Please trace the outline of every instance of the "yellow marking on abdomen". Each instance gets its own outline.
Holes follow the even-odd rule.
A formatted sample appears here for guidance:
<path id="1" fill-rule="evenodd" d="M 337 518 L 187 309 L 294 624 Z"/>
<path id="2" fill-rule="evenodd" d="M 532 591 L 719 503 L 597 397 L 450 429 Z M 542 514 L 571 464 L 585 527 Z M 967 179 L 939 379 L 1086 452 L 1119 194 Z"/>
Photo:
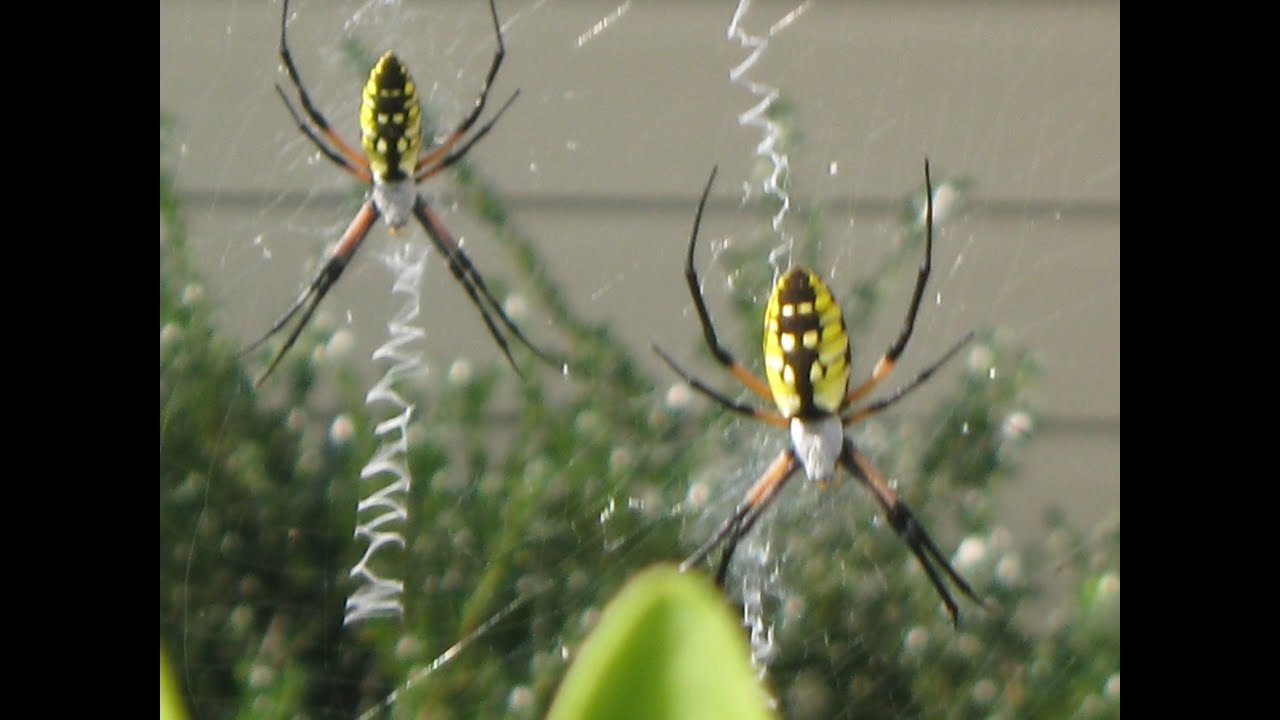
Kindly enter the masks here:
<path id="1" fill-rule="evenodd" d="M 376 179 L 390 181 L 412 177 L 421 143 L 421 120 L 416 88 L 406 68 L 393 53 L 388 51 L 373 65 L 363 91 L 360 113 L 361 143 Z"/>
<path id="2" fill-rule="evenodd" d="M 775 285 L 765 309 L 763 345 L 766 377 L 779 412 L 787 417 L 806 416 L 838 412 L 847 388 L 849 369 L 849 346 L 841 310 L 825 283 L 812 271 L 794 268 L 782 274 Z"/>

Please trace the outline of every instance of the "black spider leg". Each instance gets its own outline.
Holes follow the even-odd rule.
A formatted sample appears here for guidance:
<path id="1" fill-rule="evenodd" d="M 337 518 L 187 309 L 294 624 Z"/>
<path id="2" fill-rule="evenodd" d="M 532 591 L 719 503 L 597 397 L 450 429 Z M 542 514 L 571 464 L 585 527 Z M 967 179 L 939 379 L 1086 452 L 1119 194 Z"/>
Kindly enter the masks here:
<path id="1" fill-rule="evenodd" d="M 652 349 L 688 384 L 696 390 L 731 411 L 779 426 L 787 426 L 788 420 L 775 412 L 753 407 L 745 403 L 736 402 L 708 385 L 687 371 L 682 367 L 656 343 L 651 343 Z"/>
<path id="2" fill-rule="evenodd" d="M 731 560 L 740 540 L 748 534 L 762 515 L 766 511 L 788 480 L 793 477 L 798 466 L 793 453 L 787 449 L 788 463 L 787 468 L 777 482 L 766 488 L 766 493 L 759 498 L 751 507 L 751 511 L 739 524 L 737 530 L 730 535 L 725 545 L 715 578 L 716 586 L 723 588 Z"/>
<path id="3" fill-rule="evenodd" d="M 933 240 L 933 191 L 928 158 L 925 162 L 926 202 L 926 244 L 925 257 L 918 269 L 916 282 L 905 320 L 898 336 L 873 368 L 870 377 L 846 393 L 844 401 L 846 405 L 859 399 L 876 386 L 892 369 L 903 352 L 912 335 L 925 288 L 931 272 Z"/>
<path id="4" fill-rule="evenodd" d="M 483 111 L 491 87 L 505 56 L 505 45 L 494 0 L 490 0 L 489 4 L 497 42 L 497 47 L 480 94 L 473 109 L 459 127 L 455 134 L 459 135 L 466 132 L 476 121 Z"/>
<path id="5" fill-rule="evenodd" d="M 939 369 L 944 365 L 961 349 L 975 337 L 975 332 L 971 330 L 959 341 L 950 348 L 938 359 L 923 369 L 907 382 L 895 389 L 892 393 L 842 417 L 842 424 L 847 425 L 882 411 L 899 401 L 911 391 L 925 383 Z"/>
<path id="6" fill-rule="evenodd" d="M 511 353 L 509 345 L 486 308 L 486 302 L 504 326 L 539 358 L 552 367 L 562 368 L 564 363 L 540 348 L 527 338 L 515 323 L 511 320 L 488 288 L 482 277 L 469 258 L 436 216 L 424 198 L 419 193 L 414 204 L 414 213 L 435 247 L 447 261 L 451 272 L 466 292 L 474 306 L 478 309 L 487 328 L 509 363 L 519 376 L 524 377 Z"/>
<path id="7" fill-rule="evenodd" d="M 282 11 L 279 53 L 307 116 L 329 140 L 329 143 L 324 142 L 309 125 L 305 123 L 288 98 L 282 87 L 276 82 L 276 90 L 299 128 L 308 138 L 327 158 L 347 171 L 366 181 L 372 180 L 366 166 L 356 160 L 361 155 L 343 141 L 331 127 L 328 121 L 313 103 L 303 84 L 287 44 L 287 24 L 289 0 L 283 0 Z M 339 149 L 334 150 L 330 143 Z"/>
<path id="8" fill-rule="evenodd" d="M 906 319 L 898 337 L 883 357 L 892 364 L 901 356 L 912 334 L 920 305 L 928 279 L 931 273 L 933 241 L 933 190 L 928 159 L 926 157 L 924 165 L 926 188 L 926 248 L 924 261 L 918 268 L 916 282 Z"/>
<path id="9" fill-rule="evenodd" d="M 957 606 L 934 565 L 940 566 L 948 578 L 969 598 L 978 605 L 986 607 L 967 582 L 958 574 L 908 507 L 888 485 L 867 458 L 854 448 L 852 441 L 846 436 L 840 459 L 841 464 L 855 477 L 862 481 L 872 492 L 880 504 L 891 527 L 902 538 L 925 571 L 936 591 L 941 598 L 952 620 L 954 626 L 958 627 L 959 618 Z"/>
<path id="10" fill-rule="evenodd" d="M 372 200 L 367 200 L 362 206 L 332 255 L 299 298 L 272 326 L 264 335 L 241 351 L 240 357 L 253 351 L 278 332 L 301 310 L 302 315 L 280 349 L 255 384 L 259 387 L 277 366 L 307 325 L 320 303 L 338 280 L 378 218 L 379 213 Z"/>
<path id="11" fill-rule="evenodd" d="M 326 158 L 350 173 L 368 181 L 366 170 L 352 164 L 349 160 L 326 144 L 303 119 L 286 95 L 278 82 L 275 87 L 286 108 L 292 117 L 297 127 L 317 148 Z"/>
<path id="12" fill-rule="evenodd" d="M 462 156 L 478 137 L 469 140 L 462 149 L 445 158 L 445 163 L 436 168 L 436 157 L 441 153 L 447 152 L 450 147 L 477 122 L 485 107 L 491 87 L 505 56 L 505 45 L 494 0 L 489 1 L 497 47 L 480 93 L 471 111 L 440 145 L 432 149 L 420 158 L 415 169 L 416 180 L 420 181 L 446 166 L 455 162 L 458 158 L 449 159 L 454 155 Z M 518 89 L 505 104 L 504 108 L 512 102 L 519 93 Z M 477 134 L 482 137 L 487 131 L 486 127 Z M 492 120 L 487 124 L 492 126 Z"/>
<path id="13" fill-rule="evenodd" d="M 696 243 L 704 210 L 717 173 L 718 168 L 714 165 L 700 198 L 691 233 L 686 255 L 685 270 L 686 283 L 698 314 L 705 341 L 714 358 L 759 397 L 772 401 L 772 395 L 768 385 L 745 368 L 719 341 L 701 290 L 699 277 L 694 262 Z"/>
<path id="14" fill-rule="evenodd" d="M 724 521 L 710 538 L 691 555 L 680 564 L 679 570 L 683 572 L 703 561 L 722 540 L 732 532 L 736 532 L 744 517 L 750 512 L 752 505 L 744 501 L 739 504 L 732 515 Z"/>
<path id="15" fill-rule="evenodd" d="M 724 521 L 713 535 L 692 555 L 680 564 L 680 570 L 685 571 L 705 559 L 720 542 L 726 541 L 715 577 L 716 585 L 723 587 L 728 568 L 739 541 L 748 533 L 782 488 L 798 469 L 798 464 L 792 449 L 784 449 L 748 491 L 731 516 Z"/>
<path id="16" fill-rule="evenodd" d="M 716 176 L 717 168 L 713 167 L 698 204 L 687 250 L 685 269 L 686 282 L 698 313 L 705 341 L 714 358 L 750 390 L 765 399 L 772 400 L 772 395 L 767 384 L 755 376 L 736 360 L 729 351 L 720 344 L 700 289 L 700 283 L 694 263 L 696 244 L 703 212 Z M 761 410 L 730 400 L 684 370 L 663 350 L 655 343 L 651 343 L 653 348 L 675 372 L 694 388 L 729 409 L 780 426 L 786 426 L 787 420 L 775 412 Z"/>
<path id="17" fill-rule="evenodd" d="M 415 183 L 420 182 L 450 167 L 464 158 L 471 148 L 491 131 L 493 127 L 520 94 L 520 90 L 516 90 L 503 104 L 497 111 L 494 116 L 478 129 L 473 136 L 437 164 L 418 173 L 415 178 Z"/>
<path id="18" fill-rule="evenodd" d="M 714 165 L 700 198 L 686 253 L 685 273 L 686 283 L 695 304 L 706 343 L 716 360 L 727 367 L 731 367 L 736 364 L 736 360 L 729 351 L 720 344 L 702 294 L 699 279 L 694 261 L 695 257 L 696 243 L 705 206 L 719 167 Z"/>

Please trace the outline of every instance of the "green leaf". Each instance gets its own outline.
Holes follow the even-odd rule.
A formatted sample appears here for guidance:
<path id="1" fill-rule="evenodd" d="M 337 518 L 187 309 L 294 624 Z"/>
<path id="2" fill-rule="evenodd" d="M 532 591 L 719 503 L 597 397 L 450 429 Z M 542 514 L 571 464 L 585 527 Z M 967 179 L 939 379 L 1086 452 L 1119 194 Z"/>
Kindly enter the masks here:
<path id="1" fill-rule="evenodd" d="M 608 605 L 571 666 L 552 705 L 548 720 L 576 720 L 594 718 L 661 720 L 665 718 L 735 719 L 776 718 L 768 707 L 768 696 L 751 666 L 746 638 L 717 589 L 700 573 L 684 573 L 665 565 L 648 568 L 631 579 Z"/>
<path id="2" fill-rule="evenodd" d="M 160 711 L 159 716 L 161 720 L 186 720 L 187 716 L 182 702 L 181 691 L 171 669 L 162 645 L 160 653 Z"/>

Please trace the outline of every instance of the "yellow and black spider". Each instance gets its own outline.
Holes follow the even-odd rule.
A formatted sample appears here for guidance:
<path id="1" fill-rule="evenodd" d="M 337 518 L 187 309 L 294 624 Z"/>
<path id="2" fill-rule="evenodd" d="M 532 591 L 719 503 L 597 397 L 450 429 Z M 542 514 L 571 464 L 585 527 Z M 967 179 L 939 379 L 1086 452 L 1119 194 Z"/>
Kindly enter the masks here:
<path id="1" fill-rule="evenodd" d="M 497 45 L 481 92 L 471 112 L 437 146 L 422 148 L 421 110 L 416 86 L 404 65 L 392 51 L 385 52 L 373 66 L 363 90 L 359 118 L 362 154 L 341 138 L 314 105 L 304 87 L 287 44 L 288 0 L 283 1 L 279 52 L 310 124 L 304 119 L 277 82 L 276 89 L 299 129 L 330 161 L 371 187 L 368 195 L 321 270 L 287 312 L 260 338 L 242 352 L 249 353 L 280 331 L 300 311 L 300 319 L 257 382 L 261 384 L 283 358 L 360 247 L 379 215 L 394 234 L 416 218 L 483 318 L 485 325 L 513 368 L 519 373 L 507 342 L 493 319 L 493 315 L 537 356 L 554 366 L 559 363 L 530 342 L 507 315 L 488 289 L 483 278 L 416 186 L 459 161 L 492 127 L 518 94 L 516 90 L 491 119 L 463 143 L 463 138 L 479 119 L 505 52 L 499 19 L 493 0 L 489 1 Z"/>
<path id="2" fill-rule="evenodd" d="M 777 410 L 762 409 L 734 401 L 689 374 L 655 343 L 654 349 L 689 385 L 731 411 L 790 429 L 791 442 L 756 480 L 733 512 L 695 553 L 680 565 L 683 571 L 700 562 L 722 541 L 727 542 L 714 580 L 722 587 L 735 548 L 798 468 L 803 467 L 808 478 L 824 486 L 841 466 L 865 485 L 877 499 L 889 522 L 917 558 L 942 599 L 953 622 L 958 623 L 958 610 L 934 564 L 969 598 L 983 606 L 966 581 L 953 569 L 930 537 L 880 473 L 844 432 L 844 427 L 886 409 L 925 381 L 974 336 L 971 331 L 944 355 L 890 395 L 857 408 L 853 404 L 865 397 L 892 369 L 909 341 L 931 266 L 933 193 L 926 159 L 926 251 L 903 328 L 866 380 L 849 390 L 851 351 L 841 309 L 824 281 L 811 270 L 794 267 L 780 275 L 771 293 L 764 314 L 763 346 L 767 384 L 739 363 L 719 342 L 703 299 L 693 261 L 700 220 L 716 174 L 714 168 L 699 203 L 688 249 L 685 273 L 707 344 L 716 360 L 758 396 L 773 403 Z"/>

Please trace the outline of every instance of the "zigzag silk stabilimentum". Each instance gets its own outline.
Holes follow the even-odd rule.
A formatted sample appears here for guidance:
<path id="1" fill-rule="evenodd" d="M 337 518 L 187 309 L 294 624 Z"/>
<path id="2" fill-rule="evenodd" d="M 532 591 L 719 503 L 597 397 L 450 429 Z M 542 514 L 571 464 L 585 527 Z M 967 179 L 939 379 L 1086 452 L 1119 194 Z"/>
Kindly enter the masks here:
<path id="1" fill-rule="evenodd" d="M 407 243 L 398 250 L 388 253 L 383 259 L 395 276 L 393 292 L 407 297 L 404 305 L 388 324 L 390 338 L 372 354 L 374 361 L 389 359 L 393 364 L 366 395 L 366 405 L 390 404 L 392 416 L 376 424 L 374 431 L 381 444 L 359 474 L 362 486 L 354 537 L 367 539 L 368 544 L 348 575 L 358 579 L 359 585 L 348 597 L 345 608 L 344 626 L 375 617 L 400 617 L 403 612 L 403 581 L 395 573 L 385 572 L 386 562 L 375 562 L 375 555 L 388 546 L 406 547 L 402 527 L 408 515 L 404 500 L 411 488 L 412 477 L 406 460 L 409 424 L 415 407 L 394 388 L 398 381 L 421 373 L 424 369 L 420 352 L 410 347 L 423 338 L 426 331 L 414 324 L 420 312 L 420 287 L 428 251 L 423 247 Z"/>

